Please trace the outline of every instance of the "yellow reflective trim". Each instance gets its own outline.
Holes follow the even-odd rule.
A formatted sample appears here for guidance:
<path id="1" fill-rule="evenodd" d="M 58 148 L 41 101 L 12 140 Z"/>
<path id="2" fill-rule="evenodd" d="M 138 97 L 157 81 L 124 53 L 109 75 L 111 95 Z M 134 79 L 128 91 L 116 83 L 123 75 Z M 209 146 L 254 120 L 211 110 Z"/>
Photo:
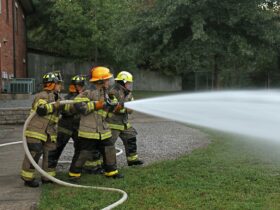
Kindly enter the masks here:
<path id="1" fill-rule="evenodd" d="M 57 135 L 51 135 L 50 137 L 52 142 L 56 142 L 57 138 Z"/>
<path id="2" fill-rule="evenodd" d="M 78 134 L 79 137 L 87 138 L 92 139 L 100 139 L 100 134 L 98 133 L 93 133 L 89 132 L 79 131 Z"/>
<path id="3" fill-rule="evenodd" d="M 56 171 L 51 171 L 47 172 L 50 176 L 55 177 L 56 175 Z"/>
<path id="4" fill-rule="evenodd" d="M 44 118 L 49 120 L 55 123 L 58 123 L 59 118 L 55 115 L 48 115 L 44 116 Z"/>
<path id="5" fill-rule="evenodd" d="M 73 100 L 76 102 L 89 102 L 90 101 L 89 98 L 83 97 L 77 97 Z"/>
<path id="6" fill-rule="evenodd" d="M 84 166 L 89 167 L 95 167 L 101 165 L 101 160 L 96 160 L 98 161 L 86 161 L 84 165 Z"/>
<path id="7" fill-rule="evenodd" d="M 112 176 L 118 174 L 118 170 L 114 170 L 116 171 L 106 172 L 103 174 L 106 176 Z"/>
<path id="8" fill-rule="evenodd" d="M 80 177 L 81 175 L 81 173 L 73 173 L 69 172 L 69 176 L 72 177 Z"/>
<path id="9" fill-rule="evenodd" d="M 93 111 L 94 109 L 94 102 L 92 101 L 87 103 L 87 107 L 89 111 Z"/>
<path id="10" fill-rule="evenodd" d="M 116 96 L 112 96 L 115 98 L 111 99 L 111 102 L 116 103 L 118 102 L 118 98 L 117 100 Z"/>
<path id="11" fill-rule="evenodd" d="M 126 108 L 124 108 L 120 110 L 119 113 L 125 113 L 126 112 Z"/>
<path id="12" fill-rule="evenodd" d="M 127 157 L 127 160 L 130 161 L 134 161 L 138 159 L 138 155 L 135 155 Z"/>
<path id="13" fill-rule="evenodd" d="M 35 170 L 34 172 L 24 171 L 26 170 L 21 170 L 21 175 L 22 177 L 30 179 L 34 179 L 35 175 Z"/>
<path id="14" fill-rule="evenodd" d="M 29 137 L 38 139 L 43 141 L 47 141 L 47 135 L 32 131 L 26 130 L 24 134 L 25 134 L 26 137 Z"/>
<path id="15" fill-rule="evenodd" d="M 53 111 L 53 105 L 49 104 L 44 105 L 46 106 L 47 112 L 48 113 L 52 113 Z"/>
<path id="16" fill-rule="evenodd" d="M 109 128 L 112 129 L 118 130 L 122 130 L 122 131 L 127 129 L 131 127 L 132 127 L 130 123 L 125 124 L 127 125 L 122 125 L 116 124 L 108 123 Z"/>
<path id="17" fill-rule="evenodd" d="M 47 101 L 43 99 L 39 99 L 34 105 L 34 107 L 32 107 L 32 110 L 36 111 L 38 106 L 47 104 Z"/>
<path id="18" fill-rule="evenodd" d="M 103 134 L 101 134 L 101 140 L 107 139 L 111 137 L 112 136 L 111 131 L 109 132 L 107 132 Z"/>
<path id="19" fill-rule="evenodd" d="M 60 132 L 68 135 L 71 136 L 73 132 L 67 129 L 60 126 L 58 126 L 58 132 Z"/>
<path id="20" fill-rule="evenodd" d="M 64 109 L 64 111 L 69 112 L 70 110 L 70 104 L 65 104 Z"/>
<path id="21" fill-rule="evenodd" d="M 79 131 L 78 134 L 79 138 L 80 137 L 91 139 L 94 139 L 103 140 L 111 137 L 112 136 L 111 131 L 101 134 L 102 133 L 95 133 L 91 132 Z"/>
<path id="22" fill-rule="evenodd" d="M 100 160 L 96 160 L 98 161 L 94 161 L 98 164 L 96 165 L 101 165 L 102 163 L 102 161 Z"/>
<path id="23" fill-rule="evenodd" d="M 107 112 L 101 109 L 97 111 L 97 114 L 101 115 L 103 117 L 107 117 Z"/>
<path id="24" fill-rule="evenodd" d="M 112 124 L 108 123 L 108 125 L 110 129 L 121 130 L 125 130 L 125 126 L 124 125 Z"/>
<path id="25" fill-rule="evenodd" d="M 47 104 L 47 101 L 43 99 L 39 99 L 37 103 L 36 104 L 37 106 Z"/>

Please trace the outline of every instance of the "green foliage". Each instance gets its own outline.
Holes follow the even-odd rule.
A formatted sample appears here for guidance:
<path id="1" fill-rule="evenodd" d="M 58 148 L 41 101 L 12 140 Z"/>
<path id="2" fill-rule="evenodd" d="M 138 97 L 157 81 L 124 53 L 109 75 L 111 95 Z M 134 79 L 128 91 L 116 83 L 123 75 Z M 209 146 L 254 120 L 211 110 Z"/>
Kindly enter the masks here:
<path id="1" fill-rule="evenodd" d="M 240 73 L 244 76 L 252 72 L 265 71 L 268 67 L 272 71 L 277 71 L 275 63 L 277 62 L 279 37 L 279 14 L 271 10 L 264 10 L 259 7 L 262 1 L 257 0 L 249 1 L 233 1 L 203 0 L 197 1 L 193 0 L 183 1 L 163 1 L 157 0 L 149 12 L 144 11 L 139 15 L 147 17 L 142 21 L 134 26 L 133 34 L 129 34 L 130 41 L 138 46 L 138 55 L 135 56 L 141 59 L 143 67 L 165 72 L 167 74 L 185 74 L 189 72 L 207 71 L 232 72 L 242 68 L 242 72 L 239 71 L 231 75 L 238 78 Z M 220 77 L 224 76 L 220 73 Z"/>
<path id="2" fill-rule="evenodd" d="M 59 0 L 55 1 L 41 0 L 34 1 L 36 9 L 36 13 L 28 19 L 29 32 L 28 35 L 30 46 L 36 49 L 41 49 L 50 52 L 79 59 L 94 60 L 99 60 L 110 63 L 110 59 L 112 59 L 110 51 L 112 48 L 111 43 L 113 43 L 114 38 L 110 32 L 112 29 L 118 22 L 117 16 L 121 16 L 118 11 L 122 11 L 122 4 L 106 0 L 78 0 L 74 1 L 70 0 Z"/>
<path id="3" fill-rule="evenodd" d="M 280 81 L 280 69 L 279 46 L 280 40 L 279 7 L 278 1 L 262 0 L 231 0 L 227 1 L 211 0 L 128 0 L 115 1 L 105 0 L 59 0 L 55 1 L 43 0 L 35 0 L 36 13 L 28 18 L 30 46 L 37 48 L 80 59 L 93 60 L 100 63 L 126 69 L 137 68 L 158 71 L 168 75 L 186 75 L 190 73 L 205 72 L 212 75 L 214 86 L 230 87 L 255 86 L 262 86 L 270 80 L 276 85 L 280 83 L 272 78 L 278 77 Z"/>

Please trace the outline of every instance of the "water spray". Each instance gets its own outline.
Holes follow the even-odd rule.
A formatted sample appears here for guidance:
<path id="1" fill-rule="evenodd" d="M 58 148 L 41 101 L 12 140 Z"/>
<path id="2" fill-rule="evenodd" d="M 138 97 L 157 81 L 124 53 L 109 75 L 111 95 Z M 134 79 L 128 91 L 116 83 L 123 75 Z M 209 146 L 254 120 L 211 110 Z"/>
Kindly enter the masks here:
<path id="1" fill-rule="evenodd" d="M 279 127 L 280 123 L 280 91 L 276 90 L 260 90 L 258 91 L 225 91 L 183 94 L 173 95 L 140 100 L 129 102 L 125 104 L 126 107 L 140 112 L 159 117 L 214 129 L 253 137 L 275 141 L 280 141 L 280 135 Z"/>

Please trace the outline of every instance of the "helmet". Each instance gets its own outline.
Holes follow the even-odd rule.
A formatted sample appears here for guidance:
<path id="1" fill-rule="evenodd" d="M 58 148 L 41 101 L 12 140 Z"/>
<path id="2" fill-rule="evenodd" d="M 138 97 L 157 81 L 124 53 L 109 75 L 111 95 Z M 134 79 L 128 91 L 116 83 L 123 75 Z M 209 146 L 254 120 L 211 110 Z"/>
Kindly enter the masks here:
<path id="1" fill-rule="evenodd" d="M 86 78 L 84 76 L 80 75 L 75 75 L 77 76 L 72 77 L 71 82 L 71 84 L 75 85 L 79 85 L 84 86 L 85 84 Z"/>
<path id="2" fill-rule="evenodd" d="M 90 82 L 94 82 L 101 81 L 112 78 L 113 76 L 110 72 L 110 70 L 108 68 L 100 66 L 96 67 L 94 67 L 91 71 L 91 77 Z"/>
<path id="3" fill-rule="evenodd" d="M 53 73 L 55 74 L 58 79 L 58 82 L 63 82 L 62 76 L 60 72 L 58 71 L 54 71 Z"/>
<path id="4" fill-rule="evenodd" d="M 129 82 L 133 82 L 133 78 L 132 74 L 126 71 L 121 71 L 117 76 L 115 79 L 117 81 L 123 81 L 124 83 Z"/>
<path id="5" fill-rule="evenodd" d="M 56 83 L 60 82 L 60 80 L 56 74 L 52 72 L 50 72 L 44 75 L 43 76 L 43 84 L 50 83 Z"/>

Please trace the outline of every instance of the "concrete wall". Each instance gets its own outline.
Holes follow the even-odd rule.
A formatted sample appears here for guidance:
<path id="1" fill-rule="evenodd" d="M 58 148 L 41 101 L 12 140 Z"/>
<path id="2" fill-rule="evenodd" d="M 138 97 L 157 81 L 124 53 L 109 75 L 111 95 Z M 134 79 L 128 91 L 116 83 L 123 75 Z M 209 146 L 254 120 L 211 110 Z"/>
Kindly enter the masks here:
<path id="1" fill-rule="evenodd" d="M 39 89 L 43 74 L 51 71 L 60 70 L 63 76 L 65 82 L 65 86 L 67 86 L 72 76 L 77 74 L 81 74 L 88 75 L 94 63 L 88 62 L 77 62 L 68 58 L 55 57 L 53 56 L 32 52 L 28 52 L 28 77 L 35 78 L 36 80 L 36 85 Z M 155 72 L 145 71 L 135 71 L 131 73 L 133 73 L 135 81 L 134 86 L 135 90 L 160 91 L 177 91 L 182 90 L 182 81 L 181 77 L 168 77 Z M 117 71 L 115 72 L 112 70 L 115 76 L 119 72 Z"/>
<path id="2" fill-rule="evenodd" d="M 59 70 L 62 74 L 63 78 L 66 83 L 65 85 L 68 85 L 68 81 L 70 81 L 71 77 L 77 74 L 83 74 L 88 75 L 88 73 L 92 66 L 92 64 L 88 62 L 75 62 L 74 60 L 57 57 L 35 53 L 28 53 L 28 77 L 31 78 L 35 78 L 36 80 L 36 88 L 38 91 L 41 87 L 42 75 L 48 72 L 55 71 Z"/>
<path id="3" fill-rule="evenodd" d="M 160 74 L 156 72 L 146 71 L 134 71 L 130 73 L 132 73 L 134 77 L 134 88 L 135 90 L 156 91 L 178 91 L 182 90 L 182 81 L 181 77 L 177 76 L 178 77 L 170 77 L 163 75 Z"/>

